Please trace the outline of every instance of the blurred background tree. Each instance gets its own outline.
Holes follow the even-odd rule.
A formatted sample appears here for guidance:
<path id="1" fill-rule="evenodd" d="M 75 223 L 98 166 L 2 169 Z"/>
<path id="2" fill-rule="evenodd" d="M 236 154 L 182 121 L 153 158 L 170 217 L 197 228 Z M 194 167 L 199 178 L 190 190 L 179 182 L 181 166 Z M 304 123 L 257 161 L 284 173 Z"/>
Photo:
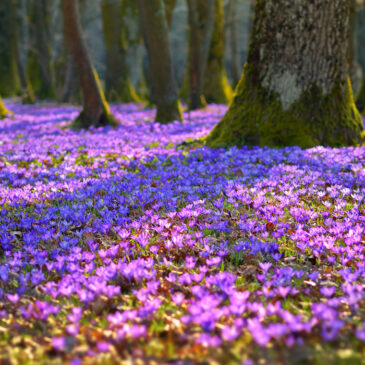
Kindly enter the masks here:
<path id="1" fill-rule="evenodd" d="M 199 109 L 211 103 L 228 104 L 241 75 L 242 66 L 246 60 L 253 16 L 253 0 L 162 0 L 164 7 L 173 73 L 181 99 L 192 109 Z M 62 23 L 61 0 L 5 0 L 0 2 L 0 93 L 4 98 L 18 96 L 23 103 L 31 103 L 37 100 L 81 103 L 81 95 L 76 66 L 72 56 L 65 44 Z M 93 66 L 99 76 L 101 86 L 108 102 L 145 102 L 149 105 L 157 104 L 150 57 L 142 35 L 146 22 L 141 22 L 136 0 L 78 0 L 83 37 Z M 364 0 L 348 0 L 353 2 L 351 21 L 351 82 L 358 108 L 363 111 L 365 107 L 365 93 L 364 78 L 365 60 L 365 21 Z"/>
<path id="2" fill-rule="evenodd" d="M 101 86 L 98 75 L 91 62 L 86 44 L 83 38 L 77 0 L 62 0 L 62 8 L 64 32 L 66 40 L 66 45 L 70 50 L 75 62 L 82 94 L 83 108 L 79 115 L 73 123 L 73 127 L 77 129 L 84 128 L 86 129 L 92 126 L 96 127 L 110 125 L 118 124 L 111 114 Z"/>

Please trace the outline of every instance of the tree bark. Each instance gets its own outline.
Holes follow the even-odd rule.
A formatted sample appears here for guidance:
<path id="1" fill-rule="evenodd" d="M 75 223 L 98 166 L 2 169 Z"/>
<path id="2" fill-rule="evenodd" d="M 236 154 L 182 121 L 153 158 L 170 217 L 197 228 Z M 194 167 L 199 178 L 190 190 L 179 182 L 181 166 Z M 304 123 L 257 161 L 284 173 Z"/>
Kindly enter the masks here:
<path id="1" fill-rule="evenodd" d="M 5 1 L 0 3 L 0 20 L 1 18 L 0 27 L 0 86 L 1 92 L 3 96 L 13 96 L 17 94 L 20 90 L 19 79 L 17 74 L 17 70 L 16 61 L 14 57 L 14 53 L 13 49 L 14 45 L 11 32 L 11 20 L 9 2 Z"/>
<path id="2" fill-rule="evenodd" d="M 79 92 L 79 87 L 77 79 L 77 72 L 75 63 L 72 55 L 69 49 L 64 50 L 66 61 L 65 59 L 64 81 L 62 90 L 61 101 L 65 103 L 70 102 L 75 102 L 79 99 L 77 96 Z"/>
<path id="3" fill-rule="evenodd" d="M 155 119 L 159 122 L 166 123 L 178 120 L 182 120 L 182 116 L 178 97 L 178 93 L 173 68 L 171 52 L 169 40 L 169 36 L 164 6 L 162 0 L 138 0 L 138 4 L 140 16 L 144 29 L 144 35 L 152 77 L 155 97 L 156 101 L 157 111 Z"/>
<path id="4" fill-rule="evenodd" d="M 22 102 L 26 104 L 31 104 L 35 102 L 35 99 L 33 89 L 28 77 L 25 66 L 22 61 L 20 56 L 19 41 L 18 24 L 17 5 L 18 5 L 16 0 L 9 0 L 11 22 L 10 20 L 11 33 L 11 37 L 13 45 L 12 50 L 13 54 L 13 58 L 15 59 L 21 90 L 21 94 Z"/>
<path id="5" fill-rule="evenodd" d="M 64 32 L 67 44 L 73 55 L 75 62 L 80 83 L 83 101 L 83 110 L 74 122 L 73 127 L 77 129 L 82 128 L 86 129 L 92 126 L 96 127 L 108 125 L 116 125 L 116 121 L 110 113 L 108 105 L 106 101 L 96 72 L 91 63 L 82 33 L 79 16 L 77 0 L 62 0 L 62 6 L 64 26 Z"/>
<path id="6" fill-rule="evenodd" d="M 364 47 L 365 43 L 365 3 L 361 3 L 363 4 L 359 4 L 358 15 L 358 27 L 357 38 L 358 50 L 357 48 L 358 55 L 358 59 L 362 72 L 363 79 L 362 82 L 362 86 L 356 101 L 356 105 L 361 113 L 365 114 L 365 51 Z"/>
<path id="7" fill-rule="evenodd" d="M 53 99 L 55 96 L 52 71 L 49 38 L 49 31 L 47 22 L 49 15 L 46 0 L 36 0 L 34 2 L 31 16 L 33 29 L 32 29 L 34 45 L 31 56 L 33 57 L 32 67 L 36 68 L 38 72 L 32 71 L 39 80 L 39 86 L 36 90 L 37 97 L 41 99 Z M 34 79 L 32 85 L 36 85 Z"/>
<path id="8" fill-rule="evenodd" d="M 209 51 L 206 63 L 206 68 L 202 69 L 202 74 L 204 78 L 203 85 L 203 93 L 207 103 L 228 104 L 232 97 L 232 89 L 228 81 L 225 69 L 224 58 L 224 15 L 223 0 L 215 0 L 213 20 L 213 32 L 209 46 Z M 207 24 L 209 26 L 209 14 L 206 14 Z M 204 4 L 208 4 L 208 1 L 204 1 Z"/>
<path id="9" fill-rule="evenodd" d="M 191 110 L 203 108 L 207 102 L 214 103 L 228 103 L 232 93 L 224 68 L 224 51 L 223 2 L 220 0 L 187 0 L 188 8 L 189 30 L 189 44 L 188 71 L 189 81 L 184 83 L 182 95 L 186 96 L 187 92 L 186 88 L 190 88 L 190 103 L 189 107 Z"/>
<path id="10" fill-rule="evenodd" d="M 107 67 L 106 74 L 106 94 L 108 99 L 112 101 L 127 102 L 140 102 L 129 77 L 129 71 L 126 58 L 127 56 L 128 38 L 127 34 L 128 30 L 124 21 L 126 4 L 126 0 L 102 0 L 101 4 L 102 8 L 102 12 L 104 35 L 106 50 Z"/>
<path id="11" fill-rule="evenodd" d="M 209 52 L 211 44 L 214 27 L 214 18 L 215 0 L 208 0 L 207 2 L 200 0 L 187 0 L 188 10 L 189 32 L 189 45 L 188 68 L 188 82 L 185 86 L 189 85 L 190 91 L 190 110 L 194 110 L 202 108 L 206 106 L 206 101 L 203 93 L 204 77 L 207 66 Z"/>
<path id="12" fill-rule="evenodd" d="M 229 31 L 231 47 L 231 60 L 232 64 L 231 69 L 231 73 L 232 81 L 234 86 L 238 84 L 241 74 L 241 64 L 239 51 L 238 34 L 238 23 L 237 4 L 237 0 L 229 0 L 228 8 L 229 14 Z"/>
<path id="13" fill-rule="evenodd" d="M 0 98 L 0 119 L 2 119 L 6 117 L 7 115 L 11 114 L 10 112 L 5 106 L 2 101 L 1 96 Z"/>
<path id="14" fill-rule="evenodd" d="M 318 145 L 335 146 L 355 145 L 362 142 L 363 124 L 354 102 L 349 78 L 350 72 L 348 63 L 351 0 L 324 1 L 320 0 L 298 0 L 294 2 L 287 0 L 257 0 L 247 62 L 244 67 L 243 76 L 239 82 L 234 100 L 223 119 L 213 130 L 207 139 L 207 144 L 212 147 L 239 145 L 283 146 L 292 145 L 307 147 Z"/>
<path id="15" fill-rule="evenodd" d="M 169 29 L 170 29 L 173 17 L 173 12 L 176 4 L 176 0 L 164 0 L 166 15 L 167 24 Z"/>

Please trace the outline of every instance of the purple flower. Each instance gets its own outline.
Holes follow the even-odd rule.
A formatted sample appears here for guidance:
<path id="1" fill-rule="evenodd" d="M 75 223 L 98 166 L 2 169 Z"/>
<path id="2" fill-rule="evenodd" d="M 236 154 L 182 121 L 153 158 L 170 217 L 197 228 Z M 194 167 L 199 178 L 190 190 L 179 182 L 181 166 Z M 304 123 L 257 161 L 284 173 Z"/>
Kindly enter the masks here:
<path id="1" fill-rule="evenodd" d="M 235 326 L 226 326 L 228 325 L 224 326 L 221 332 L 222 334 L 222 338 L 226 341 L 230 342 L 235 340 L 239 335 L 240 334 L 240 330 Z"/>
<path id="2" fill-rule="evenodd" d="M 221 345 L 221 341 L 218 336 L 214 335 L 210 335 L 205 333 L 203 333 L 199 335 L 200 336 L 196 339 L 196 343 L 200 344 L 205 347 L 217 347 Z"/>
<path id="3" fill-rule="evenodd" d="M 355 335 L 358 339 L 364 342 L 365 342 L 365 322 L 361 325 L 357 326 L 356 330 Z"/>
<path id="4" fill-rule="evenodd" d="M 219 265 L 222 260 L 221 257 L 217 256 L 206 260 L 206 264 L 209 266 L 215 266 Z"/>
<path id="5" fill-rule="evenodd" d="M 180 293 L 176 293 L 171 296 L 172 301 L 176 304 L 180 306 L 183 302 L 185 298 L 184 294 Z"/>
<path id="6" fill-rule="evenodd" d="M 247 326 L 255 342 L 261 346 L 265 346 L 269 343 L 270 339 L 270 337 L 265 329 L 259 321 L 260 320 L 249 318 L 247 322 L 248 326 Z"/>
<path id="7" fill-rule="evenodd" d="M 321 294 L 327 297 L 332 297 L 336 290 L 336 287 L 332 286 L 333 287 L 322 287 L 320 290 Z"/>
<path id="8" fill-rule="evenodd" d="M 97 347 L 100 352 L 108 352 L 111 346 L 111 344 L 107 342 L 103 341 L 97 343 Z"/>
<path id="9" fill-rule="evenodd" d="M 265 263 L 259 263 L 260 268 L 262 269 L 264 273 L 267 273 L 270 268 L 271 268 L 272 264 L 272 263 L 267 262 Z"/>
<path id="10" fill-rule="evenodd" d="M 53 337 L 51 341 L 54 348 L 58 351 L 63 351 L 65 349 L 66 345 L 66 338 L 64 337 Z"/>
<path id="11" fill-rule="evenodd" d="M 16 293 L 14 294 L 6 294 L 7 299 L 12 303 L 15 304 L 17 304 L 20 298 L 18 294 Z"/>

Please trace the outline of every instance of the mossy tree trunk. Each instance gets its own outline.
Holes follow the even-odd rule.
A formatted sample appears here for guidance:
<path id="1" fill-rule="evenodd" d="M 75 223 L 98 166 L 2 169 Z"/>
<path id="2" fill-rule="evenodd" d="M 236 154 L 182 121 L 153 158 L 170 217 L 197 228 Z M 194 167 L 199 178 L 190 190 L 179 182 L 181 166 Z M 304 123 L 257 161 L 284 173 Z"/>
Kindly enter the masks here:
<path id="1" fill-rule="evenodd" d="M 215 0 L 214 23 L 214 28 L 210 44 L 206 68 L 204 72 L 204 77 L 203 94 L 207 102 L 207 103 L 228 104 L 232 97 L 232 89 L 228 81 L 225 69 L 224 58 L 224 9 L 222 0 Z M 202 7 L 201 10 L 204 14 L 208 11 Z M 208 4 L 208 1 L 203 1 L 204 5 Z"/>
<path id="2" fill-rule="evenodd" d="M 19 32 L 18 28 L 19 26 L 17 8 L 18 5 L 16 0 L 8 0 L 10 9 L 10 26 L 11 30 L 12 50 L 13 54 L 12 56 L 15 61 L 20 84 L 22 101 L 24 103 L 34 103 L 35 99 L 33 89 L 28 77 L 26 70 L 26 68 L 21 59 L 19 42 Z"/>
<path id="3" fill-rule="evenodd" d="M 34 78 L 30 78 L 38 98 L 43 99 L 54 99 L 55 95 L 54 87 L 50 45 L 49 38 L 49 9 L 47 0 L 37 0 L 33 2 L 33 7 L 31 13 L 31 23 L 32 27 L 31 32 L 33 36 L 33 44 L 32 51 L 30 55 L 30 75 L 34 75 Z"/>
<path id="4" fill-rule="evenodd" d="M 74 58 L 71 50 L 68 46 L 64 26 L 62 30 L 63 34 L 62 55 L 59 64 L 57 68 L 61 71 L 57 76 L 57 82 L 61 87 L 60 97 L 60 101 L 66 103 L 70 102 L 73 103 L 81 103 L 80 87 L 77 75 L 77 70 Z"/>
<path id="5" fill-rule="evenodd" d="M 187 90 L 190 87 L 190 109 L 194 110 L 206 106 L 206 102 L 213 103 L 228 103 L 232 95 L 232 91 L 227 78 L 224 66 L 224 27 L 223 4 L 222 0 L 187 0 L 188 8 L 189 30 L 189 41 L 188 72 L 189 82 L 185 80 L 181 94 L 186 98 Z"/>
<path id="6" fill-rule="evenodd" d="M 168 26 L 169 29 L 170 27 L 172 22 L 173 16 L 173 12 L 176 4 L 176 0 L 164 0 L 165 5 L 166 17 L 167 22 Z"/>
<path id="7" fill-rule="evenodd" d="M 11 32 L 11 22 L 9 2 L 5 1 L 0 3 L 0 75 L 0 90 L 3 96 L 13 96 L 20 91 L 19 79 L 18 79 L 16 62 L 13 49 L 14 45 Z"/>
<path id="8" fill-rule="evenodd" d="M 355 100 L 358 98 L 360 91 L 362 87 L 363 76 L 363 72 L 358 60 L 358 43 L 357 39 L 358 25 L 358 19 L 357 12 L 358 14 L 357 0 L 352 0 L 350 15 L 350 73 L 350 77 L 353 91 L 353 95 Z"/>
<path id="9" fill-rule="evenodd" d="M 108 105 L 106 101 L 96 72 L 92 65 L 82 33 L 79 16 L 77 0 L 62 0 L 62 5 L 64 32 L 67 44 L 73 55 L 76 66 L 81 88 L 83 103 L 83 109 L 78 117 L 73 123 L 73 127 L 77 129 L 82 128 L 86 129 L 92 126 L 96 127 L 110 125 L 116 125 L 116 121 L 110 113 Z"/>
<path id="10" fill-rule="evenodd" d="M 324 1 L 320 0 L 298 0 L 294 2 L 289 0 L 256 0 L 253 25 L 247 61 L 233 101 L 227 113 L 207 138 L 207 145 L 215 147 L 241 145 L 281 146 L 294 145 L 308 147 L 317 145 L 336 146 L 355 145 L 362 142 L 363 130 L 363 123 L 354 103 L 349 76 L 350 72 L 348 63 L 351 0 Z"/>
<path id="11" fill-rule="evenodd" d="M 127 52 L 129 60 L 133 60 L 133 64 L 129 63 L 130 80 L 136 80 L 137 77 L 139 81 L 135 85 L 135 89 L 139 99 L 144 101 L 148 99 L 148 87 L 144 76 L 143 67 L 143 59 L 142 55 L 144 46 L 143 43 L 142 29 L 140 21 L 138 6 L 135 0 L 124 0 L 124 21 L 126 25 L 127 32 L 126 39 L 127 37 L 128 52 Z"/>
<path id="12" fill-rule="evenodd" d="M 5 106 L 2 101 L 1 96 L 0 98 L 0 119 L 2 119 L 6 117 L 7 115 L 11 114 L 10 112 Z"/>
<path id="13" fill-rule="evenodd" d="M 143 33 L 147 50 L 152 79 L 157 110 L 155 119 L 159 122 L 166 123 L 178 120 L 182 120 L 182 115 L 180 105 L 178 98 L 178 92 L 173 67 L 172 58 L 169 40 L 169 36 L 165 12 L 164 5 L 162 0 L 138 0 L 138 4 L 141 22 L 144 28 Z"/>
<path id="14" fill-rule="evenodd" d="M 232 81 L 234 86 L 238 84 L 241 74 L 241 64 L 239 51 L 238 32 L 238 23 L 237 4 L 237 0 L 229 0 L 228 6 L 229 24 L 229 31 L 231 47 L 230 46 L 231 54 L 231 73 Z"/>
<path id="15" fill-rule="evenodd" d="M 202 108 L 206 106 L 206 102 L 203 91 L 205 71 L 207 67 L 208 57 L 211 44 L 214 27 L 215 0 L 210 0 L 206 1 L 200 0 L 187 0 L 188 8 L 189 34 L 188 76 L 190 81 L 184 85 L 190 88 L 190 101 L 189 108 L 193 110 Z"/>
<path id="16" fill-rule="evenodd" d="M 129 75 L 129 71 L 126 58 L 127 56 L 127 28 L 124 20 L 126 4 L 126 0 L 102 0 L 101 4 L 102 8 L 102 12 L 104 36 L 106 51 L 107 66 L 106 73 L 106 95 L 109 100 L 123 102 L 138 102 L 140 101 L 131 82 Z"/>
<path id="17" fill-rule="evenodd" d="M 358 27 L 357 38 L 358 50 L 357 48 L 358 55 L 358 59 L 362 72 L 363 79 L 362 82 L 362 86 L 356 100 L 356 104 L 359 110 L 363 114 L 365 114 L 365 46 L 364 48 L 365 42 L 365 3 L 361 3 L 363 4 L 359 4 L 358 13 Z"/>

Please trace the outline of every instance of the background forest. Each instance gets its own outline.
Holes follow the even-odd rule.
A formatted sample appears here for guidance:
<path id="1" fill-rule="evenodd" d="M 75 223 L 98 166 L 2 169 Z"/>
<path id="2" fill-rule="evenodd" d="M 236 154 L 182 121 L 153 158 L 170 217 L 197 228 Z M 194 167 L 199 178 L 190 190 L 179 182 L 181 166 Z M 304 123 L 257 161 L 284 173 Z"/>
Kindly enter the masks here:
<path id="1" fill-rule="evenodd" d="M 74 85 L 67 85 L 68 62 L 73 62 L 68 59 L 63 39 L 62 14 L 59 0 L 44 0 L 39 2 L 27 0 L 13 0 L 12 3 L 15 8 L 15 14 L 10 13 L 10 1 L 3 1 L 0 6 L 1 22 L 0 26 L 1 92 L 3 97 L 20 95 L 21 89 L 17 66 L 24 69 L 37 99 L 43 99 L 63 101 L 77 101 L 77 91 L 68 92 L 67 88 L 77 88 L 77 80 L 73 79 Z M 242 66 L 246 56 L 249 36 L 249 28 L 252 16 L 252 1 L 241 0 L 237 1 L 221 1 L 224 11 L 224 29 L 225 49 L 224 56 L 227 74 L 231 85 L 240 77 Z M 139 96 L 147 100 L 148 93 L 146 69 L 147 57 L 142 38 L 137 10 L 136 2 L 130 0 L 129 9 L 121 15 L 124 29 L 120 31 L 120 38 L 124 32 L 126 45 L 126 55 L 127 69 L 133 86 Z M 103 27 L 102 1 L 98 0 L 80 1 L 80 10 L 82 29 L 93 64 L 101 79 L 105 88 L 107 73 L 106 48 Z M 176 1 L 166 1 L 167 6 L 171 7 L 170 34 L 171 46 L 177 82 L 181 89 L 186 75 L 188 50 L 188 9 L 186 0 Z M 40 89 L 43 84 L 41 71 L 42 67 L 49 75 L 43 75 L 52 81 L 53 90 L 48 94 Z M 235 14 L 230 9 L 234 2 L 236 7 Z M 37 9 L 37 3 L 41 4 L 40 13 L 36 13 Z M 112 21 L 106 13 L 106 22 Z M 233 67 L 236 61 L 238 70 Z M 127 102 L 131 100 L 120 100 Z"/>

